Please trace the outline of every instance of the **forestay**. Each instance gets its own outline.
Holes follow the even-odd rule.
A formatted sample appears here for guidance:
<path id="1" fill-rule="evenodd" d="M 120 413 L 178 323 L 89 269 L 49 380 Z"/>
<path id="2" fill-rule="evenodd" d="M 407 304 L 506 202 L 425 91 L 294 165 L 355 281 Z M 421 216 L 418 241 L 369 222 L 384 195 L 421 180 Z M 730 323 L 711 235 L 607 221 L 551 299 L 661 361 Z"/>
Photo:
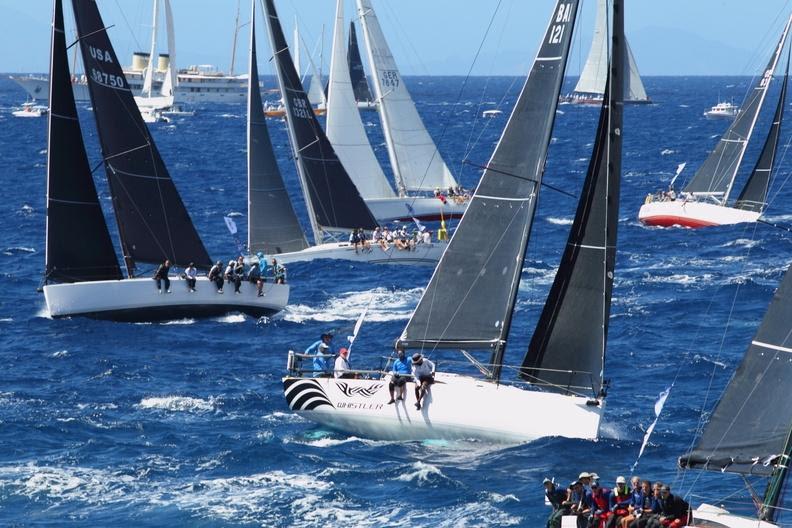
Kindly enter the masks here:
<path id="1" fill-rule="evenodd" d="M 257 61 L 255 29 L 255 0 L 253 0 L 251 9 L 248 97 L 247 148 L 248 186 L 248 252 L 255 253 L 260 251 L 266 254 L 299 251 L 309 246 L 292 205 L 278 166 L 268 131 L 260 91 Z"/>
<path id="2" fill-rule="evenodd" d="M 401 194 L 407 191 L 431 191 L 438 187 L 444 189 L 457 185 L 456 181 L 443 160 L 433 140 L 427 131 L 417 111 L 414 103 L 404 83 L 369 0 L 357 0 L 358 11 L 362 24 L 375 93 L 391 164 Z"/>
<path id="3" fill-rule="evenodd" d="M 594 148 L 567 244 L 557 273 L 524 360 L 520 377 L 556 392 L 592 392 L 596 396 L 601 390 L 615 265 L 620 188 L 624 83 L 626 51 L 623 38 L 623 9 L 614 6 L 612 59 L 610 63 L 611 74 L 606 86 Z"/>
<path id="4" fill-rule="evenodd" d="M 356 28 L 354 22 L 350 22 L 349 29 L 349 37 L 347 53 L 347 62 L 355 98 L 359 102 L 372 102 L 372 97 L 361 58 L 356 32 Z"/>
<path id="5" fill-rule="evenodd" d="M 337 4 L 332 53 L 326 126 L 327 136 L 346 170 L 360 193 L 364 199 L 377 198 L 387 198 L 396 196 L 383 171 L 370 144 L 358 109 L 345 51 L 343 0 L 338 0 Z"/>
<path id="6" fill-rule="evenodd" d="M 758 212 L 762 212 L 765 207 L 778 145 L 783 117 L 788 82 L 789 64 L 788 56 L 786 71 L 773 120 L 760 155 L 750 177 L 735 203 L 736 208 Z"/>
<path id="7" fill-rule="evenodd" d="M 313 226 L 316 244 L 321 243 L 321 229 L 338 230 L 349 230 L 357 228 L 374 229 L 377 223 L 344 168 L 314 114 L 290 56 L 273 0 L 265 0 L 266 16 L 272 49 L 275 57 L 276 69 L 282 95 L 287 112 L 287 122 L 301 180 Z"/>
<path id="8" fill-rule="evenodd" d="M 197 266 L 207 268 L 211 266 L 211 261 L 142 118 L 123 73 L 94 0 L 73 0 L 77 29 L 93 108 L 98 130 L 126 265 L 131 275 L 136 261 L 155 263 L 169 258 L 174 265 L 185 266 L 192 262 Z"/>
<path id="9" fill-rule="evenodd" d="M 464 215 L 400 339 L 405 347 L 493 348 L 502 350 L 508 332 L 528 238 L 531 228 L 539 190 L 578 7 L 578 0 L 559 0 L 554 9 L 550 23 L 534 63 L 503 133 Z"/>
<path id="10" fill-rule="evenodd" d="M 792 430 L 792 278 L 791 267 L 787 271 L 743 360 L 721 398 L 694 449 L 679 460 L 680 466 L 744 474 L 770 475 L 784 452 Z"/>
<path id="11" fill-rule="evenodd" d="M 69 282 L 122 279 L 121 273 L 106 222 L 100 204 L 87 157 L 73 94 L 65 37 L 62 0 L 54 0 L 51 52 L 48 127 L 46 256 L 46 280 Z"/>
<path id="12" fill-rule="evenodd" d="M 752 134 L 780 55 L 786 40 L 792 17 L 787 22 L 777 46 L 767 66 L 748 95 L 739 112 L 714 149 L 683 190 L 689 193 L 714 195 L 725 205 L 747 146 Z"/>

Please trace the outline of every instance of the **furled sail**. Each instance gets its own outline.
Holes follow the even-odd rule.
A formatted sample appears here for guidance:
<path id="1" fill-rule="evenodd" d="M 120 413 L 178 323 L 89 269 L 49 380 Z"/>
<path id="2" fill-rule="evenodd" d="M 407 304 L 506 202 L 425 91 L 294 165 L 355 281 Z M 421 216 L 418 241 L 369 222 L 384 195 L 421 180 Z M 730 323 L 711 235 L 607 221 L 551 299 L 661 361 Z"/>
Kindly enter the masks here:
<path id="1" fill-rule="evenodd" d="M 260 91 L 256 49 L 255 24 L 255 0 L 252 0 L 250 30 L 247 141 L 248 189 L 248 249 L 251 253 L 262 252 L 268 255 L 301 250 L 307 248 L 308 244 L 292 205 L 278 166 L 268 131 Z"/>
<path id="2" fill-rule="evenodd" d="M 789 268 L 771 302 L 758 331 L 693 450 L 679 459 L 680 466 L 733 473 L 768 475 L 773 472 L 788 443 L 792 429 L 792 404 L 790 384 L 792 380 L 792 273 Z"/>
<path id="3" fill-rule="evenodd" d="M 507 336 L 543 172 L 579 2 L 575 0 L 558 0 L 538 54 L 500 139 L 465 213 L 400 339 L 405 348 L 435 347 L 502 350 Z"/>
<path id="4" fill-rule="evenodd" d="M 579 93 L 600 95 L 604 93 L 607 79 L 609 62 L 608 57 L 608 11 L 607 0 L 598 0 L 594 33 L 588 56 L 580 77 L 574 91 Z M 625 76 L 627 83 L 625 90 L 625 101 L 630 102 L 648 102 L 648 97 L 639 73 L 635 59 L 631 49 L 625 38 L 629 75 Z"/>
<path id="5" fill-rule="evenodd" d="M 330 86 L 327 112 L 326 133 L 338 156 L 361 195 L 366 199 L 396 197 L 381 167 L 369 142 L 356 102 L 347 62 L 345 50 L 343 0 L 337 0 L 337 5 L 330 73 Z"/>
<path id="6" fill-rule="evenodd" d="M 347 62 L 356 102 L 372 102 L 372 97 L 361 58 L 356 32 L 356 28 L 354 22 L 350 22 L 349 33 L 349 40 L 347 52 Z"/>
<path id="7" fill-rule="evenodd" d="M 391 163 L 400 193 L 413 190 L 431 191 L 437 188 L 445 189 L 458 184 L 443 160 L 433 140 L 427 131 L 417 111 L 414 103 L 404 83 L 369 0 L 357 0 L 358 11 L 362 22 L 370 67 L 374 81 L 375 93 Z"/>
<path id="8" fill-rule="evenodd" d="M 783 117 L 788 82 L 789 66 L 789 59 L 788 57 L 786 71 L 774 117 L 760 156 L 746 184 L 733 207 L 762 213 L 766 205 L 768 192 L 778 145 Z"/>
<path id="9" fill-rule="evenodd" d="M 122 277 L 107 225 L 101 208 L 84 145 L 72 88 L 65 37 L 62 0 L 54 0 L 51 52 L 48 127 L 46 258 L 46 280 L 69 282 L 122 279 Z"/>
<path id="10" fill-rule="evenodd" d="M 596 395 L 601 389 L 615 265 L 621 170 L 623 103 L 626 50 L 623 44 L 623 10 L 614 6 L 611 72 L 605 91 L 594 148 L 569 237 L 554 281 L 522 365 L 521 377 L 551 391 L 564 392 L 592 391 Z"/>
<path id="11" fill-rule="evenodd" d="M 191 262 L 203 268 L 211 266 L 211 261 L 146 126 L 143 121 L 108 36 L 96 4 L 95 0 L 73 0 L 76 23 L 89 89 L 120 234 L 125 263 L 131 275 L 136 261 L 154 263 L 169 258 L 174 265 L 185 266 Z"/>
<path id="12" fill-rule="evenodd" d="M 767 66 L 748 95 L 739 112 L 714 149 L 684 189 L 685 192 L 706 195 L 713 195 L 726 203 L 738 170 L 755 127 L 756 121 L 763 104 L 781 52 L 784 46 L 792 20 L 792 15 L 785 26 L 778 44 Z"/>
<path id="13" fill-rule="evenodd" d="M 312 222 L 316 243 L 321 243 L 321 229 L 338 230 L 349 230 L 357 228 L 373 229 L 378 225 L 343 166 L 315 116 L 291 59 L 282 29 L 272 0 L 265 0 L 266 15 L 271 45 L 275 56 L 276 70 L 287 113 L 287 122 L 297 161 L 298 169 Z"/>

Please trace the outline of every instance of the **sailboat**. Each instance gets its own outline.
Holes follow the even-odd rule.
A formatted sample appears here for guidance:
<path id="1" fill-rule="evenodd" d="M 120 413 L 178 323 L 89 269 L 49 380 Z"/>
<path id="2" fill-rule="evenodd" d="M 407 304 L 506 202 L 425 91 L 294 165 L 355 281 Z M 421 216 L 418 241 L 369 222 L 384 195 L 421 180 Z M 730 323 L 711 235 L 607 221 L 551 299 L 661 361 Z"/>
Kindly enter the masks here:
<path id="1" fill-rule="evenodd" d="M 735 203 L 728 203 L 735 181 L 764 102 L 777 64 L 787 38 L 792 20 L 792 14 L 787 22 L 777 45 L 763 74 L 752 88 L 739 112 L 712 152 L 682 191 L 682 197 L 676 197 L 672 187 L 667 194 L 648 195 L 638 214 L 638 219 L 646 225 L 667 227 L 676 225 L 691 228 L 733 224 L 757 221 L 764 210 L 778 142 L 786 95 L 789 61 L 774 118 L 759 159 L 745 187 Z"/>
<path id="2" fill-rule="evenodd" d="M 679 467 L 740 475 L 744 480 L 749 476 L 765 477 L 768 481 L 763 496 L 753 498 L 757 508 L 757 516 L 750 518 L 735 515 L 720 507 L 702 503 L 693 513 L 692 527 L 717 526 L 727 528 L 773 528 L 780 510 L 792 451 L 792 398 L 788 387 L 792 375 L 792 266 L 786 272 L 770 304 L 762 322 L 741 363 L 725 390 L 694 448 L 679 459 Z"/>
<path id="3" fill-rule="evenodd" d="M 175 41 L 172 12 L 169 0 L 162 0 L 165 14 L 168 44 L 168 64 L 159 94 L 153 93 L 154 77 L 154 72 L 157 67 L 157 38 L 159 15 L 159 0 L 153 0 L 152 28 L 151 43 L 148 64 L 145 70 L 142 92 L 140 96 L 133 97 L 140 111 L 145 123 L 168 122 L 167 116 L 163 115 L 163 111 L 172 109 L 174 104 L 174 90 L 177 84 L 177 70 L 175 66 Z"/>
<path id="4" fill-rule="evenodd" d="M 89 88 L 127 274 L 123 277 L 95 187 L 83 140 L 71 85 L 65 39 L 62 0 L 54 0 L 51 49 L 47 181 L 46 268 L 44 292 L 49 315 L 53 317 L 80 315 L 117 320 L 147 320 L 240 312 L 256 316 L 273 314 L 283 309 L 288 301 L 289 286 L 267 283 L 262 297 L 257 297 L 256 286 L 245 282 L 240 295 L 220 295 L 206 277 L 200 277 L 193 293 L 175 276 L 170 293 L 156 288 L 152 279 L 135 277 L 137 262 L 161 264 L 167 258 L 175 266 L 185 267 L 192 262 L 200 269 L 209 269 L 211 261 L 147 128 L 143 122 L 109 39 L 95 0 L 72 0 L 82 56 L 89 78 Z"/>
<path id="5" fill-rule="evenodd" d="M 290 408 L 308 419 L 351 434 L 395 440 L 448 439 L 477 439 L 496 442 L 525 442 L 548 436 L 596 439 L 605 403 L 603 370 L 615 259 L 621 165 L 623 71 L 623 19 L 620 0 L 615 0 L 612 72 L 600 116 L 594 149 L 564 255 L 532 342 L 521 366 L 509 371 L 521 377 L 512 384 L 503 379 L 505 353 L 518 287 L 540 187 L 579 4 L 578 0 L 558 0 L 537 56 L 507 124 L 467 209 L 396 347 L 430 356 L 440 349 L 457 349 L 470 362 L 465 369 L 480 371 L 485 377 L 439 371 L 419 410 L 411 401 L 388 404 L 388 381 L 381 377 L 342 379 L 308 377 L 312 371 L 302 365 L 311 356 L 289 353 L 289 375 L 283 379 L 285 397 Z M 471 351 L 490 353 L 489 363 L 480 362 Z"/>
<path id="6" fill-rule="evenodd" d="M 376 110 L 376 104 L 372 96 L 361 58 L 354 21 L 350 21 L 349 28 L 349 39 L 347 49 L 347 62 L 355 98 L 357 105 L 360 110 Z"/>
<path id="7" fill-rule="evenodd" d="M 329 258 L 375 263 L 435 265 L 447 244 L 441 242 L 418 244 L 414 250 L 400 250 L 392 245 L 386 250 L 373 243 L 369 249 L 356 248 L 350 242 L 333 240 L 334 233 L 345 233 L 361 228 L 370 231 L 378 227 L 378 223 L 367 206 L 313 113 L 293 62 L 272 0 L 266 0 L 265 5 L 271 48 L 275 53 L 276 71 L 287 115 L 286 120 L 295 160 L 313 234 L 314 245 L 309 244 L 298 223 L 280 174 L 262 113 L 261 97 L 257 82 L 258 72 L 255 55 L 254 26 L 251 26 L 251 53 L 248 116 L 249 234 L 248 246 L 251 252 L 261 251 L 283 263 Z"/>
<path id="8" fill-rule="evenodd" d="M 608 64 L 608 46 L 607 42 L 608 28 L 608 11 L 607 0 L 598 0 L 594 33 L 588 56 L 579 79 L 572 94 L 565 96 L 561 102 L 576 104 L 593 105 L 600 106 L 606 83 Z M 636 104 L 651 104 L 652 102 L 648 96 L 639 73 L 636 62 L 628 41 L 626 44 L 629 73 L 625 90 L 625 103 Z"/>

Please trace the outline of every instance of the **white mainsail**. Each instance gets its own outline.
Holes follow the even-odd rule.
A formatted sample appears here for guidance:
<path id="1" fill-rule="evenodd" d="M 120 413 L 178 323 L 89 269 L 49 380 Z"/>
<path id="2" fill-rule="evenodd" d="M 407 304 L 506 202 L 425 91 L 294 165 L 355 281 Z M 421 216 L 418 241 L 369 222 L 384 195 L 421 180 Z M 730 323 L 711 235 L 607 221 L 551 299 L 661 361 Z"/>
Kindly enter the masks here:
<path id="1" fill-rule="evenodd" d="M 152 93 L 153 77 L 153 73 L 156 67 L 156 62 L 157 56 L 156 51 L 158 23 L 158 0 L 153 0 L 152 31 L 151 42 L 148 65 L 146 69 L 142 91 L 142 95 L 145 97 L 151 97 Z"/>
<path id="2" fill-rule="evenodd" d="M 396 197 L 389 183 L 370 145 L 355 99 L 346 56 L 347 55 L 344 28 L 343 0 L 337 0 L 337 7 L 333 38 L 327 111 L 326 133 L 338 156 L 364 199 Z"/>
<path id="3" fill-rule="evenodd" d="M 586 62 L 574 91 L 578 93 L 604 95 L 608 69 L 608 17 L 607 0 L 598 0 L 596 20 L 592 42 Z M 625 102 L 644 102 L 649 100 L 639 73 L 635 59 L 628 42 L 626 44 L 629 73 L 628 84 L 625 88 Z"/>
<path id="4" fill-rule="evenodd" d="M 444 189 L 458 185 L 441 156 L 433 140 L 427 131 L 417 111 L 414 103 L 404 83 L 369 0 L 357 0 L 357 5 L 362 24 L 369 63 L 374 83 L 375 94 L 391 163 L 401 195 L 409 191 L 430 191 L 436 188 Z"/>
<path id="5" fill-rule="evenodd" d="M 176 60 L 175 33 L 172 10 L 170 4 L 170 0 L 163 0 L 164 5 L 169 59 L 166 74 L 160 93 L 164 96 L 173 98 L 175 88 L 178 86 Z"/>

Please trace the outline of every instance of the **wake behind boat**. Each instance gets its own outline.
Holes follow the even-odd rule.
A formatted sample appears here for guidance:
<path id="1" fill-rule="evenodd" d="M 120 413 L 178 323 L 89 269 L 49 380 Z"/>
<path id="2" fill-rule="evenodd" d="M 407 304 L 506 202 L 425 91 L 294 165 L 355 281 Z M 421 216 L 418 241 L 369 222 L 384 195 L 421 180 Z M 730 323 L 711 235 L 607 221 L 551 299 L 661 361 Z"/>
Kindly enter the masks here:
<path id="1" fill-rule="evenodd" d="M 396 346 L 402 365 L 407 351 L 412 351 L 413 377 L 405 399 L 394 401 L 387 385 L 398 380 L 386 368 L 369 371 L 335 370 L 335 378 L 317 377 L 325 373 L 303 364 L 313 356 L 290 352 L 287 377 L 283 380 L 285 397 L 292 410 L 313 421 L 350 434 L 398 440 L 443 439 L 476 439 L 495 442 L 526 442 L 547 436 L 596 439 L 604 407 L 605 385 L 603 370 L 615 259 L 621 165 L 624 57 L 622 8 L 618 0 L 614 4 L 613 67 L 599 121 L 593 153 L 561 264 L 521 367 L 508 367 L 503 363 L 520 278 L 542 178 L 579 3 L 575 0 L 558 0 L 538 54 L 498 144 L 463 217 Z M 442 349 L 458 350 L 468 361 L 459 373 L 432 372 L 456 360 L 437 359 L 434 367 L 426 356 L 439 354 Z M 415 392 L 417 402 L 411 398 L 416 381 L 429 386 Z M 480 362 L 473 353 L 488 353 L 490 361 Z M 519 379 L 504 379 L 504 372 L 518 375 Z M 484 374 L 483 378 L 465 373 L 475 371 Z"/>
<path id="2" fill-rule="evenodd" d="M 47 190 L 46 273 L 43 289 L 49 313 L 54 317 L 81 315 L 119 320 L 145 320 L 240 312 L 256 315 L 270 315 L 284 309 L 290 289 L 286 284 L 267 284 L 265 295 L 258 296 L 255 284 L 245 283 L 239 294 L 229 291 L 224 295 L 202 278 L 192 287 L 168 285 L 168 265 L 209 270 L 212 263 L 135 103 L 108 36 L 95 2 L 91 0 L 72 0 L 83 61 L 89 74 L 89 86 L 127 274 L 123 277 L 97 194 L 86 152 L 72 90 L 65 39 L 62 0 L 54 0 L 50 74 L 51 81 L 48 145 Z M 137 263 L 161 264 L 156 280 L 136 277 Z"/>

